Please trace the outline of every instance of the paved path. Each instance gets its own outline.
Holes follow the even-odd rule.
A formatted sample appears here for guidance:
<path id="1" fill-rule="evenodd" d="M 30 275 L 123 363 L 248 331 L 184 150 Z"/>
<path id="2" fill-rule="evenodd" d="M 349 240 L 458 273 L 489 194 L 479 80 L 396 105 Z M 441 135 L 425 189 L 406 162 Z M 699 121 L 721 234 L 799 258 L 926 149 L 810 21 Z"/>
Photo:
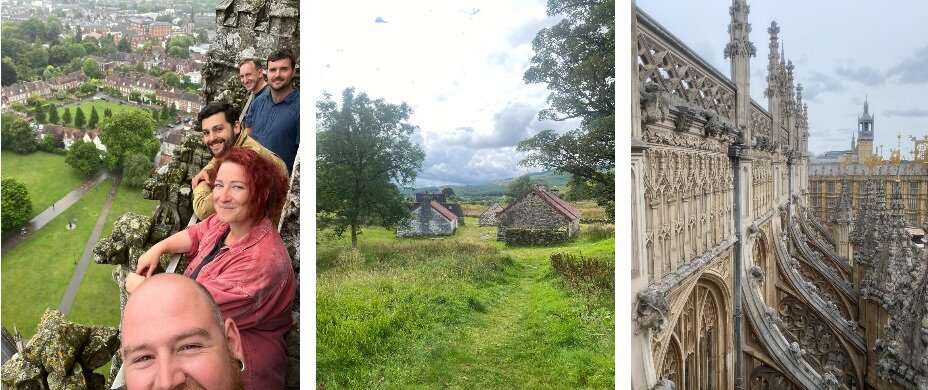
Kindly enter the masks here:
<path id="1" fill-rule="evenodd" d="M 101 234 L 114 199 L 118 191 L 121 179 L 121 175 L 116 175 L 109 196 L 102 209 L 93 231 L 89 237 L 83 253 L 66 291 L 59 305 L 58 310 L 65 315 L 67 315 L 74 301 L 75 297 L 92 255 L 92 251 L 98 241 Z"/>
<path id="2" fill-rule="evenodd" d="M 50 207 L 41 212 L 25 225 L 20 233 L 12 232 L 2 239 L 2 249 L 0 249 L 0 255 L 4 255 L 19 244 L 29 238 L 32 234 L 40 229 L 53 219 L 64 212 L 75 203 L 105 180 L 111 177 L 110 172 L 104 169 L 98 172 L 92 177 L 57 201 Z"/>

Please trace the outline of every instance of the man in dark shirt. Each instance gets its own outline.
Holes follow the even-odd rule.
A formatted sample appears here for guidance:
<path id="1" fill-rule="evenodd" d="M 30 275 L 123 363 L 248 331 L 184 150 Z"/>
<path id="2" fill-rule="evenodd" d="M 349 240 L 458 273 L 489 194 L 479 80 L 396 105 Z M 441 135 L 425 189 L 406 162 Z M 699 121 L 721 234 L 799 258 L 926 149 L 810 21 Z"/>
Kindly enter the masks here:
<path id="1" fill-rule="evenodd" d="M 239 73 L 240 81 L 245 89 L 250 92 L 247 100 L 242 110 L 239 119 L 241 123 L 250 106 L 254 99 L 263 93 L 268 89 L 268 85 L 263 76 L 262 62 L 258 59 L 254 58 L 245 58 L 239 64 Z"/>
<path id="2" fill-rule="evenodd" d="M 268 57 L 267 68 L 267 77 L 270 87 L 270 91 L 259 96 L 254 100 L 245 117 L 246 131 L 256 140 L 279 156 L 286 164 L 289 173 L 291 174 L 299 145 L 299 90 L 295 89 L 292 84 L 294 75 L 295 57 L 293 51 L 285 48 L 275 51 Z"/>

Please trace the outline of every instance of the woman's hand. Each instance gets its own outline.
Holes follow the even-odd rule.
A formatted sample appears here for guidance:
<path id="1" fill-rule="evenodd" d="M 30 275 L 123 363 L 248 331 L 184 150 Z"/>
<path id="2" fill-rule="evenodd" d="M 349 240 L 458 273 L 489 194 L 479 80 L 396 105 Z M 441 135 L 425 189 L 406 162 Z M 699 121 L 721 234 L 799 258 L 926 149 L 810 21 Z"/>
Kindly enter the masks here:
<path id="1" fill-rule="evenodd" d="M 152 276 L 155 270 L 159 264 L 159 260 L 162 253 L 159 246 L 156 244 L 139 257 L 135 273 L 141 276 L 148 277 Z"/>
<path id="2" fill-rule="evenodd" d="M 147 279 L 147 277 L 134 273 L 130 273 L 126 275 L 125 282 L 126 289 L 129 294 L 132 294 L 135 289 L 143 282 Z"/>

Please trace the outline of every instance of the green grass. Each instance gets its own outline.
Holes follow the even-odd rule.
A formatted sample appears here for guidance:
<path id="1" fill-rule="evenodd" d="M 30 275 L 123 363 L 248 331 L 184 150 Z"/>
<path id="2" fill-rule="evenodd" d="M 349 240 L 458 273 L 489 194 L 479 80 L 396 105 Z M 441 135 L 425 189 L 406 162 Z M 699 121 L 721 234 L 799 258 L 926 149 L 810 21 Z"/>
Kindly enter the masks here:
<path id="1" fill-rule="evenodd" d="M 335 239 L 320 231 L 317 248 L 317 386 L 324 384 L 327 389 L 348 388 L 552 388 L 614 388 L 614 327 L 613 298 L 590 299 L 567 288 L 550 267 L 550 253 L 561 252 L 597 256 L 614 261 L 614 238 L 582 238 L 566 244 L 538 247 L 508 247 L 495 240 L 496 228 L 478 227 L 475 218 L 469 218 L 454 236 L 441 239 L 396 239 L 394 232 L 370 227 L 359 238 L 359 252 L 349 251 L 348 238 Z"/>
<path id="2" fill-rule="evenodd" d="M 96 108 L 100 120 L 104 120 L 104 112 L 107 107 L 115 114 L 122 111 L 130 109 L 141 109 L 137 106 L 125 104 L 121 104 L 100 100 L 90 100 L 75 106 L 68 107 L 71 113 L 71 121 L 64 126 L 74 127 L 74 121 L 78 107 L 84 111 L 85 121 L 89 121 L 92 108 Z M 59 108 L 58 110 L 59 118 L 63 118 L 64 108 Z"/>
<path id="3" fill-rule="evenodd" d="M 41 152 L 37 152 L 25 155 L 18 154 L 5 150 L 0 153 L 0 164 L 2 164 L 2 176 L 15 178 L 23 182 L 29 191 L 33 207 L 33 217 L 47 208 L 84 182 L 87 178 L 66 164 L 64 156 Z"/>
<path id="4" fill-rule="evenodd" d="M 2 267 L 2 324 L 10 330 L 15 325 L 25 337 L 31 337 L 36 331 L 37 324 L 46 308 L 57 308 L 70 280 L 110 190 L 110 186 L 104 183 L 90 192 L 67 211 L 58 216 L 37 232 L 28 240 L 23 242 L 6 254 L 0 263 Z M 77 219 L 77 227 L 73 230 L 66 230 L 69 218 L 73 216 Z"/>
<path id="5" fill-rule="evenodd" d="M 114 266 L 97 264 L 91 261 L 80 286 L 70 313 L 71 320 L 87 325 L 104 325 L 118 328 L 120 317 L 119 290 L 111 276 Z M 106 221 L 101 238 L 109 235 L 112 231 L 115 219 L 127 212 L 131 212 L 150 217 L 154 208 L 158 205 L 157 201 L 143 199 L 139 190 L 121 184 Z"/>

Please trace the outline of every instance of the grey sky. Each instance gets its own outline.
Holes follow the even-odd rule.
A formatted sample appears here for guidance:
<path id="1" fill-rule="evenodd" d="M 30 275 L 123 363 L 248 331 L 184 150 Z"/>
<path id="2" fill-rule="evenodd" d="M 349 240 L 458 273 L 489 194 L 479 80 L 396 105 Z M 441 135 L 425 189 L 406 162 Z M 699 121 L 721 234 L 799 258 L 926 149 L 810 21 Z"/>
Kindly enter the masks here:
<path id="1" fill-rule="evenodd" d="M 418 186 L 429 185 L 481 183 L 515 176 L 533 170 L 516 165 L 524 156 L 514 151 L 518 142 L 546 128 L 563 129 L 571 124 L 539 122 L 536 113 L 546 107 L 546 85 L 527 85 L 521 80 L 532 56 L 531 42 L 539 29 L 554 24 L 554 20 L 546 17 L 546 0 L 440 2 L 413 0 L 400 2 L 365 1 L 357 2 L 323 2 L 311 16 L 314 74 L 318 75 L 309 89 L 314 100 L 325 90 L 337 98 L 345 87 L 353 86 L 374 98 L 382 98 L 391 103 L 407 102 L 415 111 L 410 121 L 421 129 L 412 138 L 425 148 L 426 159 L 417 181 Z"/>
<path id="2" fill-rule="evenodd" d="M 911 143 L 907 142 L 910 135 L 921 137 L 928 133 L 928 22 L 928 1 L 894 1 L 879 3 L 867 1 L 815 1 L 784 0 L 780 1 L 749 1 L 752 30 L 750 36 L 758 50 L 751 62 L 751 96 L 766 108 L 766 100 L 762 94 L 765 84 L 769 36 L 767 29 L 773 19 L 781 27 L 779 38 L 784 43 L 786 56 L 796 65 L 795 79 L 804 86 L 803 97 L 809 106 L 810 139 L 809 148 L 812 153 L 849 149 L 865 97 L 869 99 L 871 113 L 875 114 L 875 145 L 884 145 L 884 158 L 897 144 L 897 133 L 901 133 L 903 155 L 910 158 Z M 729 64 L 722 52 L 729 39 L 727 28 L 730 18 L 728 11 L 731 1 L 709 0 L 686 2 L 663 0 L 638 0 L 637 5 L 724 74 L 730 75 Z"/>

